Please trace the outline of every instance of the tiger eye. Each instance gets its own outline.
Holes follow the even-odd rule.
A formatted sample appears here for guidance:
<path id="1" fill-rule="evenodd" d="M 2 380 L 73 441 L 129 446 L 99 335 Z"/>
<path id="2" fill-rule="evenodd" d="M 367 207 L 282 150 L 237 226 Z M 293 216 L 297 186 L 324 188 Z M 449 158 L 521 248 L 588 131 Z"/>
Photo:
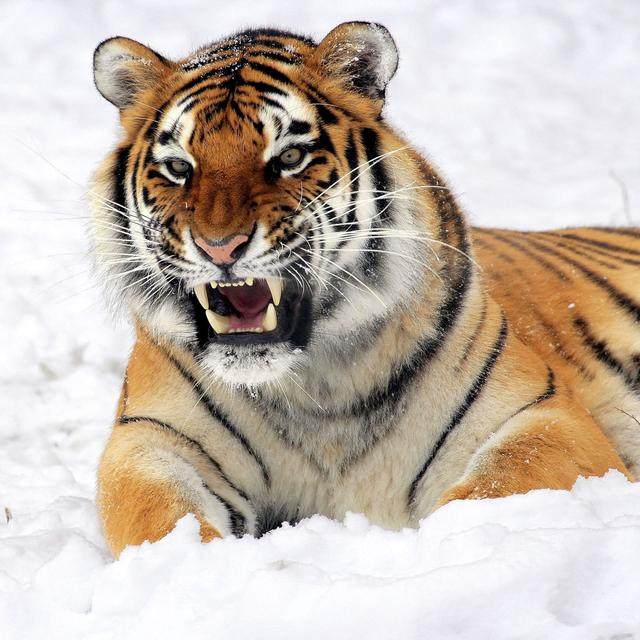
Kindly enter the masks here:
<path id="1" fill-rule="evenodd" d="M 172 160 L 169 160 L 166 164 L 167 167 L 172 174 L 177 177 L 186 177 L 190 173 L 191 169 L 191 165 L 187 162 L 183 160 L 176 159 Z"/>
<path id="2" fill-rule="evenodd" d="M 303 158 L 303 152 L 300 148 L 296 147 L 292 147 L 282 152 L 279 157 L 279 161 L 284 167 L 289 168 L 295 167 L 296 165 L 300 164 Z"/>

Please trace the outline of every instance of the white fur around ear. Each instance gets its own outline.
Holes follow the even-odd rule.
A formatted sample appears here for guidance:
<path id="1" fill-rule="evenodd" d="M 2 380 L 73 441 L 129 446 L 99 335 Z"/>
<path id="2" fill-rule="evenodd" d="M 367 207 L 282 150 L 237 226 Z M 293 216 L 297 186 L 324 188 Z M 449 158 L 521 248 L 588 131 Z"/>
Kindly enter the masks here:
<path id="1" fill-rule="evenodd" d="M 314 57 L 327 74 L 339 76 L 349 88 L 378 100 L 383 99 L 386 86 L 395 73 L 398 65 L 398 54 L 396 45 L 388 30 L 382 24 L 362 22 L 348 22 L 337 26 L 319 44 Z"/>
<path id="2" fill-rule="evenodd" d="M 162 79 L 171 70 L 171 63 L 149 48 L 131 39 L 122 37 L 116 37 L 104 41 L 96 49 L 94 55 L 94 81 L 99 92 L 109 101 L 120 109 L 130 106 L 133 102 L 136 94 L 159 83 Z"/>

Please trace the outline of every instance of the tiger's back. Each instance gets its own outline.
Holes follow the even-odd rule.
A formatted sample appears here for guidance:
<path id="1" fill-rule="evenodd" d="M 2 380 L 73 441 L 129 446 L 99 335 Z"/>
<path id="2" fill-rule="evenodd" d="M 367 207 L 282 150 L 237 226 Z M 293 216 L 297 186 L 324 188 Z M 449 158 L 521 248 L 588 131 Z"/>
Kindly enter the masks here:
<path id="1" fill-rule="evenodd" d="M 638 394 L 640 386 L 640 307 L 637 302 L 637 283 L 640 264 L 640 229 L 575 228 L 544 232 L 520 232 L 501 229 L 475 228 L 474 233 L 476 254 L 492 297 L 501 305 L 518 337 L 542 356 L 568 385 L 578 401 L 592 413 L 622 457 L 637 476 L 640 457 L 637 417 L 640 413 Z"/>

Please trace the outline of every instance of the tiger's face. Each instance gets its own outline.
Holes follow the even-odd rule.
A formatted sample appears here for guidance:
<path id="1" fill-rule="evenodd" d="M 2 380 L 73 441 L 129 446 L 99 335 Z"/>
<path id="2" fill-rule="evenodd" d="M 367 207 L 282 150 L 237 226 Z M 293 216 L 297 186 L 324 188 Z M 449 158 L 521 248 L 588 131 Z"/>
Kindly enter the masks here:
<path id="1" fill-rule="evenodd" d="M 405 146 L 379 119 L 385 87 L 397 67 L 396 45 L 381 25 L 349 23 L 336 28 L 319 45 L 284 32 L 248 31 L 200 50 L 184 61 L 170 62 L 140 44 L 124 38 L 109 39 L 95 50 L 95 77 L 98 90 L 120 109 L 125 138 L 97 173 L 92 201 L 94 212 L 93 234 L 98 262 L 114 292 L 152 333 L 192 349 L 205 367 L 220 378 L 233 384 L 256 384 L 277 378 L 303 364 L 312 349 L 344 349 L 345 340 L 388 315 L 417 286 L 421 247 L 405 233 L 418 225 L 410 205 L 397 207 L 397 193 L 410 188 L 416 179 L 402 160 Z"/>

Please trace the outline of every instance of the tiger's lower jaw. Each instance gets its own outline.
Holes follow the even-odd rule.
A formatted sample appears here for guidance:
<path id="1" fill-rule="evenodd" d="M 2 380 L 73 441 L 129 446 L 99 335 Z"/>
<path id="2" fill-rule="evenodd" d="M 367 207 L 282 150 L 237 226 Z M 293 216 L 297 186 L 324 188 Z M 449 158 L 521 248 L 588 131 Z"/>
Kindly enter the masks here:
<path id="1" fill-rule="evenodd" d="M 277 343 L 254 345 L 239 345 L 235 346 L 218 344 L 214 342 L 208 345 L 198 356 L 198 360 L 202 368 L 214 378 L 223 383 L 232 387 L 247 389 L 265 384 L 276 382 L 281 378 L 291 375 L 308 361 L 308 354 L 300 348 L 292 348 L 288 343 Z"/>

